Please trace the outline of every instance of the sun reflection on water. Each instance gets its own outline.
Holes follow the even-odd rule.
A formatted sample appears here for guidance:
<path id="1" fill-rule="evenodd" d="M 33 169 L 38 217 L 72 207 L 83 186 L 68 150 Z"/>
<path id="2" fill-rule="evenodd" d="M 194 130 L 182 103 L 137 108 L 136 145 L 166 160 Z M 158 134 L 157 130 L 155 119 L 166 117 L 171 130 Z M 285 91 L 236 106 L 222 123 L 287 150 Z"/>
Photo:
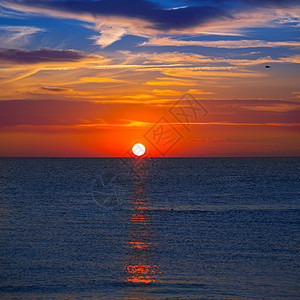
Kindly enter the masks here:
<path id="1" fill-rule="evenodd" d="M 127 272 L 131 274 L 131 277 L 127 277 L 127 282 L 146 283 L 155 282 L 158 276 L 158 266 L 156 265 L 128 265 L 130 266 L 126 266 Z"/>
<path id="2" fill-rule="evenodd" d="M 130 205 L 130 217 L 129 221 L 130 229 L 128 240 L 126 243 L 127 255 L 127 263 L 124 268 L 125 273 L 125 277 L 124 281 L 130 283 L 142 283 L 147 284 L 156 282 L 160 273 L 159 268 L 160 266 L 156 263 L 155 252 L 154 234 L 151 226 L 152 214 L 149 208 L 149 199 L 146 194 L 145 187 L 146 179 L 146 175 L 142 168 L 139 168 L 134 180 L 133 187 L 133 196 Z"/>

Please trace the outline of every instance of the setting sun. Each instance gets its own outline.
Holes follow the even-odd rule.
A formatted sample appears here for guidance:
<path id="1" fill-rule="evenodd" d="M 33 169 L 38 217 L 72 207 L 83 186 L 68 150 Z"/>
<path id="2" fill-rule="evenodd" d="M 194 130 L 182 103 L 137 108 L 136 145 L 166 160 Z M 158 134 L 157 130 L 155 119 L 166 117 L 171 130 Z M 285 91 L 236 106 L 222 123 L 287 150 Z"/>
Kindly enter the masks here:
<path id="1" fill-rule="evenodd" d="M 145 153 L 146 149 L 144 145 L 140 143 L 135 144 L 132 148 L 132 151 L 134 155 L 138 156 L 142 156 Z"/>
<path id="2" fill-rule="evenodd" d="M 295 223 L 299 217 L 300 141 L 300 0 L 0 0 L 0 197 L 3 236 L 0 250 L 2 262 L 0 292 L 4 299 L 92 299 L 196 299 L 235 298 L 266 299 L 300 298 L 298 285 L 300 269 L 297 240 L 299 236 Z"/>

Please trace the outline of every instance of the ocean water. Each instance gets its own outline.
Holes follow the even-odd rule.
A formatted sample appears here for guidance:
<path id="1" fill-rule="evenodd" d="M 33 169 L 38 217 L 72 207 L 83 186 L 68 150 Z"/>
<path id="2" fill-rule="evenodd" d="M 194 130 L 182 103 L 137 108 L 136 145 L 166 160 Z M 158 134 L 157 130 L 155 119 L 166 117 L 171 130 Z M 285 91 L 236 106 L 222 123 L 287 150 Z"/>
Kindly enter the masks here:
<path id="1" fill-rule="evenodd" d="M 300 207 L 299 196 L 300 158 L 168 158 L 136 160 L 132 159 L 96 158 L 1 158 L 0 163 L 1 231 L 0 299 L 7 299 L 272 299 L 300 299 Z"/>

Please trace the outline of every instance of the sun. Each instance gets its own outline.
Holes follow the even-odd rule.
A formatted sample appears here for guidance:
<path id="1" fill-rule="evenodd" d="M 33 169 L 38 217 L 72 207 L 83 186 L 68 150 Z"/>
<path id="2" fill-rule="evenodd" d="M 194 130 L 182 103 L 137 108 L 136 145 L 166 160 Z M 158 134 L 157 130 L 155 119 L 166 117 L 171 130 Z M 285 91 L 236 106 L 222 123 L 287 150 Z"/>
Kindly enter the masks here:
<path id="1" fill-rule="evenodd" d="M 146 149 L 144 145 L 140 143 L 135 144 L 132 148 L 132 151 L 134 155 L 138 156 L 142 156 L 145 153 Z"/>

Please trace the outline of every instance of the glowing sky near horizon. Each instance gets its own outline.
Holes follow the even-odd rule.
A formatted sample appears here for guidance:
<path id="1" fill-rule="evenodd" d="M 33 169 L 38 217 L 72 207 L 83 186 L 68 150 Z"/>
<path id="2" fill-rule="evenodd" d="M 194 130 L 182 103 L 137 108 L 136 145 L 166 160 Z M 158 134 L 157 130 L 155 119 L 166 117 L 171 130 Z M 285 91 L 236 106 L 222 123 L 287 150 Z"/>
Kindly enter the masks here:
<path id="1" fill-rule="evenodd" d="M 121 0 L 83 1 L 0 1 L 0 61 L 1 65 L 0 82 L 0 156 L 124 156 L 137 141 L 143 143 L 151 156 L 291 156 L 299 155 L 300 145 L 299 130 L 300 64 L 300 6 L 298 1 L 262 0 L 197 1 Z M 179 122 L 170 112 L 170 108 L 188 92 L 208 113 L 200 114 L 190 122 Z M 151 143 L 151 130 L 159 120 L 173 132 L 173 140 L 159 140 L 166 145 L 163 151 Z"/>

